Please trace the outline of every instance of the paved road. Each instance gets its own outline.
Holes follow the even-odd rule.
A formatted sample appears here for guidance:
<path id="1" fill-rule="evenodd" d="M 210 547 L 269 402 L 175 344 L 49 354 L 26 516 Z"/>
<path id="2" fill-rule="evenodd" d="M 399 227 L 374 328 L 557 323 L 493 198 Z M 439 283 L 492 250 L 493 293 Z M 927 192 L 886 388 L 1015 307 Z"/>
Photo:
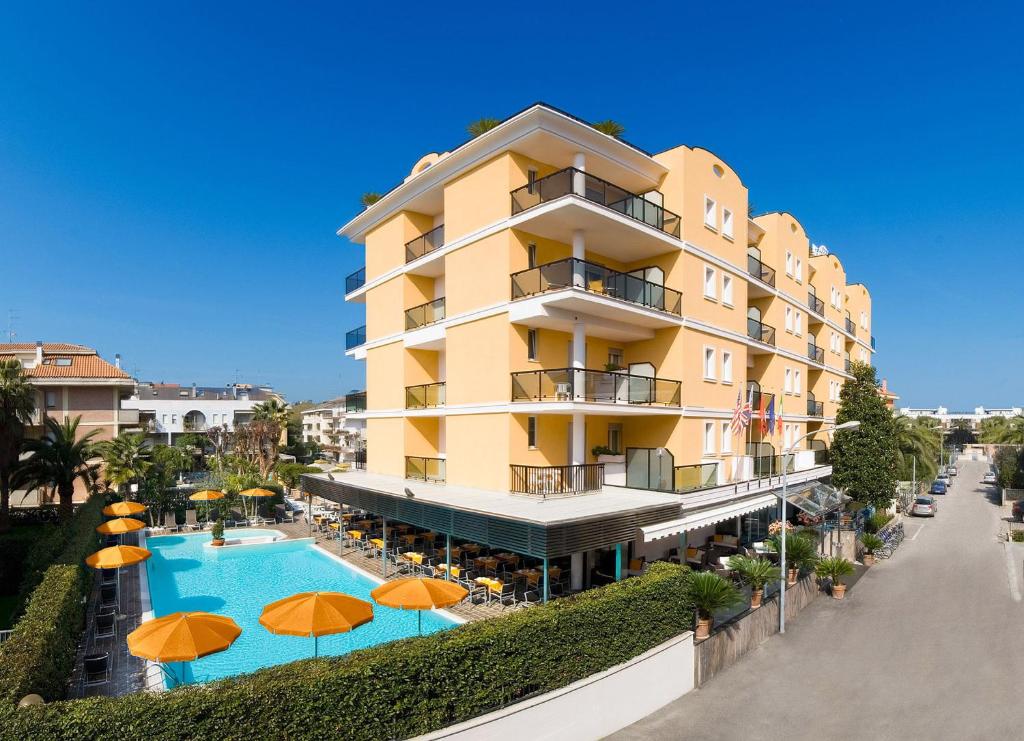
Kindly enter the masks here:
<path id="1" fill-rule="evenodd" d="M 986 464 L 964 462 L 949 494 L 939 498 L 940 511 L 935 519 L 909 519 L 906 539 L 893 558 L 870 569 L 843 602 L 820 598 L 788 625 L 785 636 L 775 636 L 710 683 L 613 737 L 617 739 L 773 739 L 826 741 L 836 739 L 983 739 L 1024 738 L 1024 713 L 1021 709 L 1024 684 L 1024 606 L 1020 601 L 1023 548 L 1008 549 L 997 540 L 1004 512 L 990 501 L 991 488 L 980 483 Z"/>

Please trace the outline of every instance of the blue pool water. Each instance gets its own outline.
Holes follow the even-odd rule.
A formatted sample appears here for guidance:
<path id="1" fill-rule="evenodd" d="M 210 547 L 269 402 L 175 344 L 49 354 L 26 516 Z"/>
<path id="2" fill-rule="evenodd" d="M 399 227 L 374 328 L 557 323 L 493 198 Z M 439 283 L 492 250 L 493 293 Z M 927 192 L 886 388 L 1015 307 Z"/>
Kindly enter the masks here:
<path id="1" fill-rule="evenodd" d="M 257 622 L 264 605 L 302 591 L 339 591 L 374 604 L 374 620 L 348 633 L 319 638 L 319 656 L 336 655 L 417 634 L 417 612 L 385 608 L 373 602 L 369 594 L 377 583 L 331 558 L 307 541 L 281 541 L 216 549 L 206 545 L 211 539 L 209 532 L 185 535 L 172 535 L 149 538 L 145 546 L 154 553 L 146 564 L 153 609 L 157 617 L 180 611 L 204 611 L 231 616 L 243 630 L 230 649 L 192 662 L 172 665 L 170 669 L 187 683 L 206 682 L 312 656 L 314 649 L 313 638 L 273 635 Z M 422 629 L 425 634 L 447 629 L 457 624 L 437 613 L 423 612 Z M 227 539 L 274 534 L 272 530 L 227 530 Z"/>

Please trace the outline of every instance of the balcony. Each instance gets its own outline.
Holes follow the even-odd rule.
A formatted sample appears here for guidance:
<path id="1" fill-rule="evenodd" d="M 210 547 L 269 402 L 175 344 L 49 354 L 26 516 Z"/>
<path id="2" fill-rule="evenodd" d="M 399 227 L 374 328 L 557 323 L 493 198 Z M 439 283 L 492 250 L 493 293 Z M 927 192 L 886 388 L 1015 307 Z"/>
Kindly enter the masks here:
<path id="1" fill-rule="evenodd" d="M 756 414 L 762 407 L 762 398 L 763 400 L 763 406 L 766 410 L 774 398 L 774 394 L 769 392 L 764 392 L 754 389 L 748 387 L 748 398 L 750 399 L 752 412 Z"/>
<path id="2" fill-rule="evenodd" d="M 432 301 L 410 308 L 405 311 L 405 326 L 407 331 L 432 324 L 445 319 L 445 298 L 441 297 Z"/>
<path id="3" fill-rule="evenodd" d="M 808 306 L 810 311 L 820 316 L 824 316 L 825 311 L 824 302 L 820 299 L 812 292 L 808 292 Z"/>
<path id="4" fill-rule="evenodd" d="M 346 413 L 357 413 L 366 411 L 367 407 L 367 395 L 365 391 L 357 393 L 345 395 L 345 409 Z"/>
<path id="5" fill-rule="evenodd" d="M 346 350 L 350 350 L 366 343 L 366 329 L 365 325 L 349 331 L 346 334 L 345 342 Z"/>
<path id="6" fill-rule="evenodd" d="M 872 350 L 876 350 L 876 341 L 874 336 L 872 335 L 870 338 L 870 346 Z"/>
<path id="7" fill-rule="evenodd" d="M 405 456 L 405 478 L 424 481 L 431 483 L 445 483 L 445 459 L 428 457 L 412 456 Z"/>
<path id="8" fill-rule="evenodd" d="M 810 360 L 820 364 L 824 364 L 824 352 L 823 348 L 818 346 L 813 342 L 808 342 L 808 348 L 807 353 Z"/>
<path id="9" fill-rule="evenodd" d="M 653 202 L 602 179 L 573 168 L 566 168 L 511 192 L 512 216 L 534 207 L 570 195 L 578 196 L 648 225 L 674 237 L 680 237 L 681 220 L 678 215 Z"/>
<path id="10" fill-rule="evenodd" d="M 718 463 L 705 463 L 673 467 L 673 490 L 680 493 L 713 487 L 718 484 Z"/>
<path id="11" fill-rule="evenodd" d="M 443 407 L 445 403 L 445 382 L 409 386 L 405 387 L 406 395 L 405 408 L 410 410 L 419 409 L 429 409 Z"/>
<path id="12" fill-rule="evenodd" d="M 845 320 L 845 329 L 848 334 L 855 335 L 856 333 L 856 326 L 854 322 L 848 317 Z"/>
<path id="13" fill-rule="evenodd" d="M 365 268 L 364 266 L 346 277 L 345 282 L 345 290 L 346 294 L 352 293 L 365 285 L 366 279 Z"/>
<path id="14" fill-rule="evenodd" d="M 137 409 L 118 409 L 117 413 L 118 423 L 120 425 L 138 425 L 140 421 L 139 410 Z"/>
<path id="15" fill-rule="evenodd" d="M 844 368 L 846 373 L 851 373 L 852 367 L 852 362 L 849 356 L 847 354 L 844 358 Z"/>
<path id="16" fill-rule="evenodd" d="M 443 224 L 406 243 L 405 245 L 406 253 L 406 264 L 424 255 L 434 251 L 443 246 L 444 242 L 444 226 Z"/>
<path id="17" fill-rule="evenodd" d="M 624 372 L 564 368 L 560 369 L 517 372 L 512 374 L 512 401 L 531 401 L 584 402 L 616 404 L 678 407 L 681 403 L 681 381 L 634 375 Z"/>
<path id="18" fill-rule="evenodd" d="M 599 264 L 575 258 L 567 258 L 511 274 L 511 295 L 513 300 L 549 292 L 575 288 L 628 302 L 635 305 L 680 316 L 682 295 L 677 291 L 630 274 L 616 271 Z"/>
<path id="19" fill-rule="evenodd" d="M 755 319 L 747 317 L 747 333 L 750 338 L 758 341 L 767 345 L 775 346 L 775 328 L 765 324 Z"/>
<path id="20" fill-rule="evenodd" d="M 560 496 L 570 496 L 600 491 L 604 476 L 604 464 L 586 464 L 555 466 L 534 466 L 510 464 L 511 480 L 510 490 L 514 493 L 545 497 L 549 495 Z"/>
<path id="21" fill-rule="evenodd" d="M 766 265 L 754 256 L 748 254 L 748 273 L 752 276 L 768 286 L 775 287 L 776 279 L 776 271 Z"/>
<path id="22" fill-rule="evenodd" d="M 785 457 L 786 471 L 787 474 L 794 473 L 796 456 L 792 455 L 785 456 L 779 455 L 769 455 L 767 456 L 754 456 L 752 460 L 753 462 L 753 475 L 759 478 L 780 475 L 782 471 L 783 460 Z"/>
<path id="23" fill-rule="evenodd" d="M 823 402 L 814 401 L 811 397 L 807 401 L 807 416 L 814 417 L 824 417 L 824 407 Z"/>

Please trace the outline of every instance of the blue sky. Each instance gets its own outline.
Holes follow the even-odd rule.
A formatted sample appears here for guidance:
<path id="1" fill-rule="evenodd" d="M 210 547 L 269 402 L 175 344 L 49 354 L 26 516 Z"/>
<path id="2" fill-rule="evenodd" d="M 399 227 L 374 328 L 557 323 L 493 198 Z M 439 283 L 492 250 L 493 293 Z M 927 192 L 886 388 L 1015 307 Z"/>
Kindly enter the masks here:
<path id="1" fill-rule="evenodd" d="M 362 323 L 361 307 L 343 304 L 343 277 L 362 264 L 362 252 L 334 232 L 357 211 L 360 193 L 392 187 L 422 154 L 460 144 L 471 119 L 506 116 L 539 99 L 591 120 L 614 118 L 627 126 L 626 138 L 651 152 L 683 143 L 707 146 L 738 170 L 758 211 L 788 210 L 844 261 L 850 280 L 866 282 L 873 295 L 879 369 L 907 405 L 1022 404 L 1018 380 L 1024 357 L 1019 292 L 1024 226 L 1020 11 L 1010 5 L 864 4 L 828 13 L 742 3 L 711 11 L 677 4 L 542 6 L 463 4 L 307 4 L 299 11 L 263 3 L 83 4 L 0 9 L 0 329 L 13 309 L 18 339 L 81 342 L 124 357 L 125 366 L 147 380 L 218 385 L 235 380 L 271 383 L 293 400 L 326 398 L 363 385 L 362 365 L 343 356 L 344 332 Z"/>

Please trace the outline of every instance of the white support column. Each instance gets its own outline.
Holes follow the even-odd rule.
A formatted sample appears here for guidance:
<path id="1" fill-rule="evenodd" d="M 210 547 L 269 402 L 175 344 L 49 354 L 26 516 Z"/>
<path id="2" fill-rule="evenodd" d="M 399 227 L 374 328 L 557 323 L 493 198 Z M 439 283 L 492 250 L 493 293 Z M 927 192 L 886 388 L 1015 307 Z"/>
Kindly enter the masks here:
<path id="1" fill-rule="evenodd" d="M 573 401 L 580 401 L 585 398 L 586 386 L 586 375 L 584 370 L 586 366 L 586 334 L 584 322 L 578 320 L 573 323 L 572 357 L 573 379 Z M 575 457 L 575 441 L 574 443 L 574 459 Z M 574 416 L 574 431 L 576 426 Z"/>
<path id="2" fill-rule="evenodd" d="M 585 243 L 584 232 L 581 230 L 574 230 L 572 234 L 572 256 L 575 261 L 573 267 L 573 285 L 580 288 L 585 287 L 584 274 L 584 270 L 582 262 L 585 258 Z"/>
<path id="3" fill-rule="evenodd" d="M 581 591 L 583 588 L 583 581 L 584 575 L 583 571 L 584 559 L 584 554 L 581 552 L 571 553 L 571 567 L 570 586 L 573 591 Z"/>
<path id="4" fill-rule="evenodd" d="M 572 459 L 571 463 L 574 465 L 580 465 L 586 463 L 585 416 L 583 413 L 573 413 L 571 425 L 572 433 Z"/>
<path id="5" fill-rule="evenodd" d="M 581 152 L 576 152 L 573 158 L 573 166 L 578 172 L 574 173 L 573 182 L 573 191 L 576 195 L 585 196 L 585 182 L 586 158 L 585 154 Z"/>

